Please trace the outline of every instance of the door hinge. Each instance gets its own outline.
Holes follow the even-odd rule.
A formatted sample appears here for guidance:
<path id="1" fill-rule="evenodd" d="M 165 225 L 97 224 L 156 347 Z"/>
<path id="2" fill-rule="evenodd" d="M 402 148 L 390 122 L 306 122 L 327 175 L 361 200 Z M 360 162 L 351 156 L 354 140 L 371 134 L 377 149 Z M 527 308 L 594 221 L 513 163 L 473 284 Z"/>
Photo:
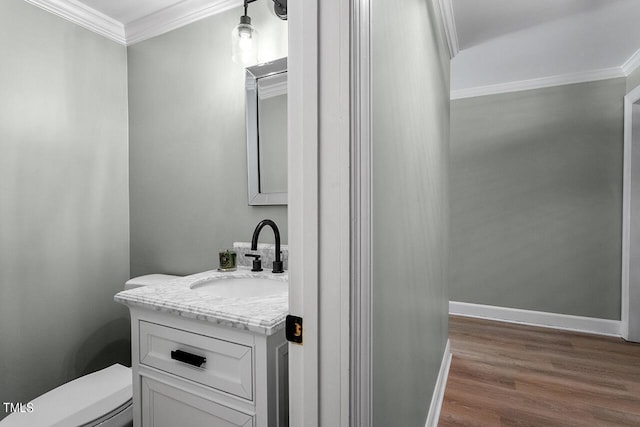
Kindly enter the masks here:
<path id="1" fill-rule="evenodd" d="M 302 345 L 303 341 L 303 321 L 302 317 L 287 315 L 286 319 L 285 328 L 285 332 L 287 341 L 297 344 Z"/>

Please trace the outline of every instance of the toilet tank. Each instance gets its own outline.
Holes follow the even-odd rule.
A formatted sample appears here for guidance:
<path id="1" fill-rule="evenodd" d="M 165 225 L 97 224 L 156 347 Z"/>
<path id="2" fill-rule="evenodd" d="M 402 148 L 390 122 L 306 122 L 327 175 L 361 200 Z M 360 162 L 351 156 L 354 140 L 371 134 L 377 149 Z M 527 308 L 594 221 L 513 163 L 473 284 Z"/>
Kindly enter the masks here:
<path id="1" fill-rule="evenodd" d="M 144 286 L 160 284 L 179 278 L 180 276 L 161 274 L 150 274 L 132 278 L 124 283 L 124 290 L 128 290 Z"/>
<path id="2" fill-rule="evenodd" d="M 0 422 L 3 427 L 40 427 L 63 426 L 117 426 L 130 425 L 131 421 L 132 377 L 131 369 L 117 363 L 109 367 L 68 382 L 32 400 L 23 412 L 14 412 Z"/>

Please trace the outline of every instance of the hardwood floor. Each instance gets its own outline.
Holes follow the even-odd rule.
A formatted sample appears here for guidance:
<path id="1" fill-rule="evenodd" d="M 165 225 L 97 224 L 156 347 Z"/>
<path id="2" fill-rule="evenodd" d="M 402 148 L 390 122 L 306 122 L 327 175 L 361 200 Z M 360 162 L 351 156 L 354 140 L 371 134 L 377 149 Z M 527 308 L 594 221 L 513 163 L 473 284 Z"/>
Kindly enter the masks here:
<path id="1" fill-rule="evenodd" d="M 439 422 L 439 426 L 539 426 L 543 427 L 566 426 L 640 426 L 640 345 L 626 342 L 620 338 L 606 337 L 461 317 L 451 315 L 449 326 L 452 360 Z"/>

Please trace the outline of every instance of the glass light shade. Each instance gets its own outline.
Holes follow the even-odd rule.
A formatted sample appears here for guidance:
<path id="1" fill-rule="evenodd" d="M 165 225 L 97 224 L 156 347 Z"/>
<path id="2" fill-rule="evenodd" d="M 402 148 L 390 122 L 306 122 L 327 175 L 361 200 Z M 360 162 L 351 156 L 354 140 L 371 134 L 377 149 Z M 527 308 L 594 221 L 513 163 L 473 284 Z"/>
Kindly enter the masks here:
<path id="1" fill-rule="evenodd" d="M 250 23 L 250 19 L 244 19 L 243 15 L 239 24 L 232 30 L 232 59 L 234 62 L 245 66 L 254 65 L 258 63 L 258 44 L 259 36 L 258 32 Z"/>

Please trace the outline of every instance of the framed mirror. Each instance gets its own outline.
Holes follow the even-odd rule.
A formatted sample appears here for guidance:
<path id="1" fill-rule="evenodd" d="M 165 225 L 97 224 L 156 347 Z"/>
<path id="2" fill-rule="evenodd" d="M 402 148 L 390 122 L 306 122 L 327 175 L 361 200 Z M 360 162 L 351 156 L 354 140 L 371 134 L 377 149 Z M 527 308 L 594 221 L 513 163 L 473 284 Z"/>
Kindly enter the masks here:
<path id="1" fill-rule="evenodd" d="M 287 205 L 287 57 L 270 62 L 246 68 L 246 119 L 247 141 L 248 190 L 248 205 Z"/>

